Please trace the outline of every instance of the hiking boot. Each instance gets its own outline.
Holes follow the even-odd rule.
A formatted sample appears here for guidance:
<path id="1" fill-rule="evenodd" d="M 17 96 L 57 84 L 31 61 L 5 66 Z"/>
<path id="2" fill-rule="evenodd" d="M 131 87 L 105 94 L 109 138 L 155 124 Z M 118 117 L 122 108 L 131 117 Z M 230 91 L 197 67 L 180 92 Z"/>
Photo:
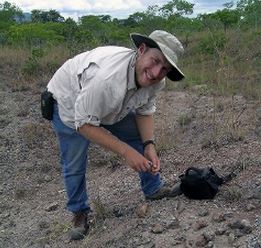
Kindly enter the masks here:
<path id="1" fill-rule="evenodd" d="M 146 199 L 151 200 L 158 200 L 164 198 L 168 198 L 177 196 L 182 194 L 182 192 L 180 188 L 180 183 L 176 183 L 172 188 L 170 187 L 164 186 L 162 187 L 157 191 L 153 194 L 149 196 L 146 196 Z"/>
<path id="2" fill-rule="evenodd" d="M 78 213 L 74 213 L 74 216 L 72 221 L 73 223 L 73 227 L 70 232 L 70 239 L 73 240 L 79 240 L 84 238 L 88 231 L 89 227 L 89 226 L 87 222 L 87 213 L 85 212 L 76 212 Z"/>

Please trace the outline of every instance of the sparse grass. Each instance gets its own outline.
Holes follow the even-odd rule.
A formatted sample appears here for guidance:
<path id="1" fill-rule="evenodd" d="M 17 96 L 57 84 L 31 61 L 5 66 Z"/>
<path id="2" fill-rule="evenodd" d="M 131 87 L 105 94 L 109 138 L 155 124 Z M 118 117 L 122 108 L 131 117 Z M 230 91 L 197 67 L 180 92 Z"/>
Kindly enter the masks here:
<path id="1" fill-rule="evenodd" d="M 63 233 L 64 233 L 68 232 L 71 227 L 72 226 L 68 223 L 63 222 L 61 223 L 57 220 L 55 220 L 51 225 L 51 239 L 52 239 L 62 234 Z"/>
<path id="2" fill-rule="evenodd" d="M 181 61 L 182 67 L 186 76 L 186 80 L 190 86 L 206 84 L 218 94 L 225 95 L 243 94 L 243 95 L 256 100 L 261 99 L 260 80 L 260 73 L 258 68 L 260 67 L 260 42 L 258 42 L 258 32 L 253 32 L 253 30 L 246 31 L 236 30 L 229 30 L 229 31 L 220 35 L 225 37 L 224 43 L 222 46 L 214 45 L 217 40 L 214 33 L 210 31 L 205 33 L 194 33 L 190 44 L 187 48 L 184 56 Z M 207 35 L 210 40 L 205 40 L 209 45 L 213 45 L 209 54 L 205 48 L 199 50 L 199 43 L 204 40 Z"/>
<path id="3" fill-rule="evenodd" d="M 25 107 L 21 107 L 19 110 L 19 112 L 17 114 L 18 117 L 26 117 L 28 115 L 28 111 Z"/>
<path id="4" fill-rule="evenodd" d="M 38 135 L 39 131 L 38 130 L 38 124 L 34 123 L 28 123 L 28 124 L 24 126 L 22 131 L 24 140 L 26 144 L 29 148 L 33 148 L 33 147 L 37 142 Z"/>
<path id="5" fill-rule="evenodd" d="M 115 170 L 119 167 L 122 166 L 123 162 L 121 157 L 118 155 L 111 152 L 110 152 L 108 160 L 106 161 L 106 165 L 107 163 L 109 164 L 109 168 L 113 169 L 111 170 Z"/>
<path id="6" fill-rule="evenodd" d="M 245 125 L 242 125 L 242 120 L 245 113 L 246 107 L 241 102 L 242 106 L 238 105 L 237 101 L 235 101 L 234 97 L 231 97 L 230 101 L 225 103 L 220 100 L 215 96 L 213 96 L 213 107 L 211 107 L 211 111 L 208 112 L 206 118 L 210 127 L 214 131 L 202 141 L 202 148 L 212 148 L 217 149 L 223 146 L 225 146 L 235 142 L 242 141 L 245 139 L 246 134 Z"/>
<path id="7" fill-rule="evenodd" d="M 66 233 L 70 230 L 71 226 L 71 223 L 66 222 L 62 222 L 62 223 L 58 220 L 54 220 L 50 225 L 47 230 L 45 236 L 40 238 L 36 240 L 36 243 L 40 244 L 44 244 L 43 245 L 49 242 L 50 241 L 57 239 L 60 236 Z"/>
<path id="8" fill-rule="evenodd" d="M 229 201 L 233 202 L 235 201 L 239 201 L 242 197 L 242 192 L 241 188 L 235 185 L 234 186 L 230 186 L 224 187 L 225 193 L 225 198 Z"/>
<path id="9" fill-rule="evenodd" d="M 8 126 L 11 121 L 6 119 L 0 119 L 0 128 L 6 128 L 4 127 Z"/>
<path id="10" fill-rule="evenodd" d="M 156 150 L 159 155 L 159 156 L 166 151 L 175 147 L 175 141 L 173 137 L 173 123 L 170 123 L 170 120 L 169 120 L 167 115 L 164 113 L 162 117 L 159 121 L 159 127 L 156 131 Z M 161 108 L 162 109 L 166 109 L 166 104 L 167 104 L 164 98 L 163 98 L 161 102 L 158 104 L 162 105 Z"/>
<path id="11" fill-rule="evenodd" d="M 22 199 L 26 197 L 26 189 L 25 189 L 21 187 L 20 187 L 16 189 L 15 192 L 15 199 L 21 200 Z"/>
<path id="12" fill-rule="evenodd" d="M 165 136 L 159 136 L 157 139 L 157 141 L 156 150 L 159 155 L 159 156 L 166 151 L 170 149 L 172 149 L 176 146 L 174 144 L 170 144 L 172 143 L 168 140 L 171 138 L 165 138 L 168 136 L 163 135 Z"/>
<path id="13" fill-rule="evenodd" d="M 178 118 L 178 122 L 180 126 L 181 127 L 183 128 L 188 125 L 192 122 L 192 117 L 187 114 L 183 114 Z"/>
<path id="14" fill-rule="evenodd" d="M 249 155 L 248 154 L 244 154 L 240 153 L 240 157 L 239 155 L 238 158 L 234 166 L 234 170 L 236 174 L 238 174 L 243 171 L 247 169 L 247 168 L 253 164 L 253 162 Z"/>
<path id="15" fill-rule="evenodd" d="M 180 59 L 179 64 L 185 74 L 185 80 L 178 82 L 171 82 L 167 80 L 166 90 L 180 90 L 196 87 L 199 94 L 201 95 L 217 93 L 223 95 L 228 95 L 241 94 L 249 98 L 257 100 L 261 100 L 260 69 L 260 51 L 259 30 L 229 30 L 225 33 L 220 32 L 216 33 L 211 31 L 195 33 L 191 34 L 189 44 L 186 48 L 184 56 Z M 36 85 L 44 85 L 48 82 L 52 75 L 64 61 L 73 55 L 66 44 L 53 47 L 41 48 L 43 53 L 39 57 L 32 56 L 32 51 L 36 48 L 29 49 L 2 47 L 0 54 L 0 70 L 6 82 L 16 91 L 26 90 Z M 32 58 L 37 58 L 36 64 Z"/>
<path id="16" fill-rule="evenodd" d="M 25 91 L 32 88 L 36 86 L 42 86 L 46 84 L 54 73 L 63 63 L 70 55 L 69 49 L 64 46 L 59 46 L 50 48 L 41 49 L 42 53 L 40 54 L 33 51 L 39 51 L 36 49 L 27 49 L 8 47 L 2 47 L 0 54 L 0 69 L 2 81 L 14 91 Z"/>
<path id="17" fill-rule="evenodd" d="M 185 80 L 180 81 L 176 82 L 173 82 L 167 79 L 166 80 L 166 85 L 164 89 L 164 90 L 169 91 L 183 91 L 189 88 L 189 85 L 187 81 Z"/>
<path id="18" fill-rule="evenodd" d="M 44 137 L 49 134 L 50 134 L 50 131 L 47 126 L 43 124 L 33 123 L 29 123 L 23 126 L 20 132 L 21 132 L 24 142 L 29 148 L 34 148 L 35 146 L 40 147 L 43 145 L 42 142 L 38 142 L 41 140 L 44 140 Z"/>
<path id="19" fill-rule="evenodd" d="M 93 210 L 95 215 L 94 218 L 95 216 L 95 221 L 98 222 L 99 220 L 103 220 L 108 216 L 108 212 L 105 206 L 102 202 L 98 193 L 95 199 L 94 199 L 92 203 L 93 205 Z"/>

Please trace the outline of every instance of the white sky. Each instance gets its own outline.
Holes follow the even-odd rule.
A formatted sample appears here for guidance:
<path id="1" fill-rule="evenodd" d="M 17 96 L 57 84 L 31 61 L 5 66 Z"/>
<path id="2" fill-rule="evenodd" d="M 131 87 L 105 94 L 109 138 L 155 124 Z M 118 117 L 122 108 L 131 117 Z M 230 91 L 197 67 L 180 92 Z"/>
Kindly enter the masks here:
<path id="1" fill-rule="evenodd" d="M 101 15 L 106 14 L 110 15 L 114 18 L 126 18 L 130 15 L 138 11 L 142 11 L 146 10 L 148 6 L 154 5 L 156 4 L 160 6 L 171 1 L 165 0 L 72 0 L 8 0 L 7 1 L 15 5 L 21 9 L 25 12 L 29 12 L 34 9 L 47 10 L 54 9 L 58 11 L 64 18 L 71 17 L 77 20 L 79 16 L 95 14 L 93 15 Z M 200 13 L 214 12 L 218 9 L 222 9 L 224 3 L 230 2 L 230 0 L 186 0 L 189 2 L 194 4 L 194 14 L 196 15 Z M 0 0 L 0 3 L 4 3 L 6 0 Z"/>

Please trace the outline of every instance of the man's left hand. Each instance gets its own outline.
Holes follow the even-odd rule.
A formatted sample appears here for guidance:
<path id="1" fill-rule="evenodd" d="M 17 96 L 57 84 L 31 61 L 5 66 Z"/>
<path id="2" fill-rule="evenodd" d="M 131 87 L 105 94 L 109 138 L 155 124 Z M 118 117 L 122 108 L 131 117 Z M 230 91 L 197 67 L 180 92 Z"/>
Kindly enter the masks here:
<path id="1" fill-rule="evenodd" d="M 144 155 L 147 159 L 151 161 L 151 168 L 150 172 L 153 174 L 157 174 L 160 170 L 160 161 L 157 154 L 155 147 L 153 144 L 150 144 L 146 146 L 144 151 Z"/>

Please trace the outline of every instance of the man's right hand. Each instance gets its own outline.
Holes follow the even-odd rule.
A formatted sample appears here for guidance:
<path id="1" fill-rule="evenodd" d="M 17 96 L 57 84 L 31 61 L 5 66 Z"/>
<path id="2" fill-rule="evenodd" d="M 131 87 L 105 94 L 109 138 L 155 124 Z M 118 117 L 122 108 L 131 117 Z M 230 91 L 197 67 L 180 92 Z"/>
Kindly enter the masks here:
<path id="1" fill-rule="evenodd" d="M 150 171 L 151 169 L 151 162 L 134 149 L 133 148 L 126 145 L 126 149 L 122 155 L 123 157 L 126 161 L 129 166 L 133 169 L 138 172 L 142 172 Z"/>

